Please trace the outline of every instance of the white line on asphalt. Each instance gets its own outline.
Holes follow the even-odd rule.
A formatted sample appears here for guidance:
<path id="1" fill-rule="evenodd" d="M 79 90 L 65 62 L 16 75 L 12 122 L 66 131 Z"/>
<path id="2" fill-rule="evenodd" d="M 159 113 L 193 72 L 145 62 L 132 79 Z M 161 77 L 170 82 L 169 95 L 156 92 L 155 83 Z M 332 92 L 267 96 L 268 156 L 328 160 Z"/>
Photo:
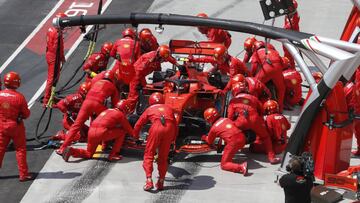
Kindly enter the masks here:
<path id="1" fill-rule="evenodd" d="M 61 5 L 65 0 L 60 0 L 55 6 L 49 13 L 30 34 L 15 51 L 5 62 L 0 68 L 0 75 L 5 69 L 13 60 L 22 50 L 34 36 L 43 26 L 47 21 L 55 12 Z"/>
<path id="2" fill-rule="evenodd" d="M 36 100 L 41 94 L 44 90 L 46 85 L 46 79 L 45 81 L 41 86 L 30 100 L 28 103 L 28 107 L 30 108 L 34 105 Z M 65 56 L 65 59 L 68 60 L 68 59 L 72 54 L 81 42 L 83 40 L 83 36 L 86 34 L 82 34 L 81 35 L 70 49 Z M 102 12 L 102 13 L 105 11 L 112 1 L 113 0 L 107 0 L 103 7 Z M 88 26 L 86 30 L 86 33 L 94 26 L 92 25 L 90 26 Z"/>

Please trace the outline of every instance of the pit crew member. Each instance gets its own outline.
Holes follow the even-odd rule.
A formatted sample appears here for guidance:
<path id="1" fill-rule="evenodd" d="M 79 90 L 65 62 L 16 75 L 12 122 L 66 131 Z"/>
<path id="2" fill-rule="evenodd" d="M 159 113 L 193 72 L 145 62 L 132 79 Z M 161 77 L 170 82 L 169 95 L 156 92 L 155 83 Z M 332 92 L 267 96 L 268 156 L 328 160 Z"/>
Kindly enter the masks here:
<path id="1" fill-rule="evenodd" d="M 225 141 L 225 146 L 222 157 L 221 162 L 221 169 L 224 170 L 242 174 L 245 175 L 247 174 L 247 163 L 246 161 L 241 164 L 234 163 L 232 160 L 237 152 L 243 148 L 246 142 L 246 138 L 242 131 L 238 129 L 230 119 L 226 118 L 221 118 L 219 112 L 214 108 L 209 108 L 204 111 L 204 118 L 208 123 L 212 125 L 212 126 L 208 134 L 208 136 L 204 135 L 202 136 L 202 140 L 206 141 L 208 144 L 212 144 L 217 136 L 221 138 Z"/>
<path id="2" fill-rule="evenodd" d="M 228 108 L 227 117 L 233 121 L 234 121 L 235 126 L 244 131 L 247 130 L 251 130 L 261 139 L 264 144 L 265 150 L 267 153 L 269 162 L 272 164 L 276 164 L 280 162 L 280 159 L 276 157 L 274 152 L 272 148 L 271 138 L 264 121 L 262 117 L 262 105 L 260 101 L 254 96 L 249 94 L 246 86 L 239 82 L 239 85 L 235 85 L 232 91 L 234 97 L 230 100 Z"/>
<path id="3" fill-rule="evenodd" d="M 122 101 L 121 103 L 120 101 L 116 104 L 114 109 L 108 109 L 102 112 L 92 123 L 89 130 L 87 149 L 82 149 L 67 147 L 64 151 L 63 155 L 63 159 L 67 162 L 71 156 L 77 158 L 81 158 L 90 159 L 94 154 L 98 145 L 102 143 L 107 141 L 114 140 L 115 141 L 111 151 L 107 159 L 111 161 L 116 160 L 121 160 L 122 156 L 118 154 L 121 148 L 126 134 L 133 135 L 133 130 L 129 122 L 126 117 L 129 108 L 125 106 L 128 104 Z"/>
<path id="4" fill-rule="evenodd" d="M 24 96 L 20 93 L 15 90 L 20 87 L 20 76 L 15 72 L 10 72 L 4 75 L 4 83 L 5 89 L 0 91 L 0 168 L 1 168 L 3 159 L 9 143 L 11 139 L 14 144 L 16 152 L 16 158 L 18 163 L 19 175 L 19 181 L 27 181 L 32 179 L 32 176 L 28 172 L 28 167 L 26 159 L 26 145 L 25 128 L 23 120 L 30 116 L 30 111 L 28 108 L 27 103 Z"/>
<path id="5" fill-rule="evenodd" d="M 60 110 L 63 114 L 63 128 L 67 130 L 69 130 L 71 126 L 74 122 L 75 121 L 80 109 L 88 91 L 89 91 L 91 86 L 91 82 L 83 82 L 76 93 L 68 95 L 57 103 L 53 105 L 53 108 L 56 108 Z M 83 125 L 80 130 L 75 136 L 73 141 L 79 141 L 84 142 L 87 140 L 87 136 L 88 128 L 86 125 Z M 59 130 L 56 135 L 51 138 L 54 140 L 65 140 L 66 134 L 64 130 Z"/>
<path id="6" fill-rule="evenodd" d="M 54 83 L 59 77 L 61 66 L 65 61 L 64 51 L 63 32 L 60 28 L 50 27 L 47 32 L 46 41 L 47 39 L 46 55 L 46 59 L 48 66 L 48 73 L 47 77 L 46 86 L 43 99 L 43 106 L 47 106 L 52 93 L 52 91 L 53 93 L 55 88 L 53 87 Z M 67 15 L 63 13 L 59 13 L 55 16 L 59 18 L 63 17 L 67 17 Z M 59 57 L 57 62 L 56 58 L 56 54 L 58 49 L 59 51 Z M 56 65 L 57 66 L 57 70 L 55 70 Z M 58 64 L 57 65 L 54 63 L 58 62 Z"/>
<path id="7" fill-rule="evenodd" d="M 164 190 L 164 181 L 168 166 L 168 157 L 170 146 L 175 140 L 176 135 L 177 131 L 177 125 L 175 117 L 172 108 L 164 104 L 164 98 L 162 94 L 157 92 L 150 95 L 149 100 L 149 106 L 141 116 L 135 125 L 134 130 L 134 134 L 135 138 L 139 138 L 139 134 L 141 129 L 146 123 L 150 121 L 151 125 L 147 138 L 146 149 L 145 147 L 143 166 L 146 176 L 146 181 L 143 189 L 147 191 L 151 190 L 154 186 L 153 187 L 152 177 L 154 156 L 157 150 L 158 155 L 157 164 L 158 164 L 159 178 L 156 184 L 157 190 Z"/>
<path id="8" fill-rule="evenodd" d="M 65 148 L 69 146 L 76 135 L 84 124 L 89 118 L 98 116 L 101 112 L 107 109 L 105 105 L 105 100 L 110 97 L 112 105 L 113 107 L 119 100 L 119 94 L 114 84 L 116 83 L 116 79 L 112 71 L 105 71 L 104 78 L 92 85 L 81 107 L 76 119 L 73 124 L 70 128 L 67 135 L 65 140 L 61 146 L 56 152 L 58 155 L 62 154 Z"/>

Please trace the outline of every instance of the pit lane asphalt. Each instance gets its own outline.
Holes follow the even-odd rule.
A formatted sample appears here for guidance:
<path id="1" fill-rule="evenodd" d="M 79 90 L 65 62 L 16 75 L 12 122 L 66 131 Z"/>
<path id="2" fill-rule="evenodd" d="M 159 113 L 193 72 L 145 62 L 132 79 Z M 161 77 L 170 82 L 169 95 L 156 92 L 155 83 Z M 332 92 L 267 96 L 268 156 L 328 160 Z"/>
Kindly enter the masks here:
<path id="1" fill-rule="evenodd" d="M 270 202 L 270 196 L 273 202 L 280 202 L 282 195 L 281 190 L 269 182 L 273 181 L 273 171 L 277 166 L 269 166 L 261 155 L 249 157 L 250 168 L 256 174 L 251 177 L 243 178 L 239 175 L 221 171 L 218 166 L 220 155 L 203 155 L 196 157 L 189 157 L 177 163 L 169 168 L 169 176 L 166 182 L 167 190 L 155 195 L 150 195 L 141 190 L 143 182 L 143 173 L 138 155 L 131 156 L 126 153 L 125 159 L 116 164 L 117 170 L 110 170 L 100 186 L 95 189 L 85 202 L 93 202 L 108 201 L 119 202 L 133 200 L 130 202 L 143 202 L 147 200 L 151 202 L 172 201 L 197 202 L 232 201 L 236 199 L 243 202 Z M 195 5 L 193 1 L 176 1 L 162 0 L 155 3 L 151 8 L 151 12 L 174 12 L 184 14 L 195 14 L 202 11 L 207 12 L 211 15 L 227 18 L 233 18 L 261 23 L 262 19 L 257 2 L 245 0 L 239 5 L 235 5 L 237 1 L 224 1 L 220 6 L 218 1 L 203 1 Z M 33 189 L 32 193 L 28 195 L 33 197 L 22 201 L 32 202 L 37 200 L 34 196 L 42 200 L 55 200 L 57 195 L 61 195 L 63 190 L 72 185 L 76 186 L 76 179 L 83 174 L 87 174 L 86 170 L 95 160 L 86 161 L 79 163 L 64 163 L 61 158 L 53 154 L 50 158 L 51 162 L 47 162 L 46 170 L 41 172 L 40 177 Z M 321 35 L 337 38 L 342 29 L 342 24 L 335 27 L 339 30 L 334 32 L 334 26 L 326 25 L 324 20 L 333 22 L 340 19 L 337 15 L 332 15 L 328 6 L 321 7 L 322 12 L 309 15 L 314 7 L 318 8 L 326 1 L 309 6 L 312 2 L 299 2 L 300 8 L 304 11 L 308 8 L 308 12 L 301 14 L 303 22 L 310 23 L 300 27 L 305 31 L 317 33 Z M 7 154 L 5 159 L 10 162 L 4 162 L 4 168 L 0 170 L 0 177 L 7 176 L 6 183 L 2 183 L 6 179 L 1 180 L 1 191 L 10 186 L 9 193 L 0 193 L 0 200 L 6 200 L 6 202 L 18 202 L 24 194 L 20 188 L 30 183 L 21 184 L 17 183 L 17 170 L 13 152 Z M 166 28 L 165 33 L 157 36 L 160 42 L 165 42 L 176 34 L 180 39 L 202 39 L 194 29 L 174 27 L 173 29 Z M 39 152 L 29 152 L 32 159 L 28 159 L 31 171 L 39 171 L 53 150 Z M 68 63 L 75 67 L 80 62 L 88 45 L 81 44 L 79 50 L 69 59 Z M 100 34 L 99 40 L 106 40 L 113 39 L 115 35 L 120 33 L 120 29 L 109 25 L 106 30 Z M 109 11 L 115 7 L 119 9 L 123 8 L 131 12 L 131 7 L 138 2 L 122 1 L 115 6 L 113 1 Z M 233 34 L 233 44 L 242 47 L 242 41 L 246 36 Z M 27 127 L 28 136 L 32 137 L 36 122 L 28 122 Z M 53 134 L 61 124 L 58 115 L 54 123 L 50 130 Z M 32 111 L 35 121 L 39 116 L 41 109 L 37 104 Z M 59 190 L 54 192 L 49 190 L 49 185 L 59 185 Z M 236 46 L 232 46 L 230 52 L 234 53 L 240 49 Z M 340 3 L 332 2 L 332 6 L 336 4 L 340 9 L 345 2 Z M 297 119 L 294 113 L 292 123 Z M 48 199 L 42 196 L 53 195 Z M 182 31 L 185 35 L 178 36 Z M 107 34 L 109 29 L 112 34 Z M 227 12 L 221 12 L 222 8 Z M 12 199 L 15 194 L 17 198 Z M 93 190 L 91 187 L 86 190 Z M 317 21 L 312 20 L 317 17 Z M 80 187 L 78 192 L 82 192 Z M 327 15 L 322 16 L 323 12 Z"/>
<path id="2" fill-rule="evenodd" d="M 0 0 L 0 16 L 2 20 L 0 22 L 0 64 L 3 64 L 7 59 L 35 28 L 50 11 L 58 1 L 36 0 L 29 1 L 15 0 Z M 34 94 L 45 80 L 47 68 L 45 58 L 45 56 L 40 57 L 28 50 L 23 49 L 19 54 L 9 65 L 4 72 L 13 71 L 19 72 L 22 78 L 22 87 L 18 90 L 23 93 L 28 101 Z M 0 202 L 19 202 L 28 189 L 32 182 L 19 183 L 18 178 L 18 174 L 14 150 L 10 149 L 4 157 L 3 166 L 0 170 Z M 151 0 L 133 1 L 127 0 L 121 1 L 112 1 L 110 7 L 106 10 L 105 14 L 113 14 L 135 12 L 145 12 L 153 1 Z M 36 174 L 40 171 L 51 154 L 54 150 L 48 150 L 34 151 L 33 148 L 38 146 L 38 142 L 32 141 L 27 143 L 28 154 L 27 159 L 29 167 L 29 171 Z M 88 47 L 88 42 L 82 42 L 74 53 L 68 60 L 65 66 L 59 82 L 58 86 L 62 86 L 67 79 L 73 74 L 73 70 L 80 65 Z M 121 30 L 125 27 L 122 25 L 108 25 L 106 30 L 101 32 L 98 38 L 98 42 L 95 50 L 99 50 L 100 45 L 105 41 L 114 41 L 117 37 L 121 35 Z M 35 134 L 35 127 L 43 110 L 37 102 L 31 109 L 31 117 L 25 122 L 27 138 L 33 138 Z M 46 135 L 53 135 L 57 130 L 61 129 L 61 116 L 55 109 L 49 129 Z M 52 173 L 48 173 L 49 177 L 51 177 Z M 81 76 L 78 73 L 77 77 Z M 47 117 L 44 120 L 45 123 Z"/>

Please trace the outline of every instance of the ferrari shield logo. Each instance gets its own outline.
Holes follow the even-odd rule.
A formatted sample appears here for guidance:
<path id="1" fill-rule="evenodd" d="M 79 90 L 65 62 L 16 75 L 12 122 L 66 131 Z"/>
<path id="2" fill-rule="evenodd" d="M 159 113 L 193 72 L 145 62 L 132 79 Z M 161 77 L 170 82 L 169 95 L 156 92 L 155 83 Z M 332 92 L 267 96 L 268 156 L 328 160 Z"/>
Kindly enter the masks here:
<path id="1" fill-rule="evenodd" d="M 6 102 L 2 103 L 1 107 L 4 109 L 9 109 L 10 108 L 10 104 Z"/>
<path id="2" fill-rule="evenodd" d="M 232 124 L 228 124 L 225 126 L 227 129 L 231 129 L 232 128 Z"/>
<path id="3" fill-rule="evenodd" d="M 295 79 L 291 79 L 291 83 L 294 85 L 298 84 L 297 83 L 297 80 Z"/>
<path id="4" fill-rule="evenodd" d="M 249 100 L 245 99 L 243 99 L 242 102 L 244 104 L 249 104 Z"/>
<path id="5" fill-rule="evenodd" d="M 123 48 L 129 48 L 131 46 L 129 44 L 125 44 L 124 43 Z"/>

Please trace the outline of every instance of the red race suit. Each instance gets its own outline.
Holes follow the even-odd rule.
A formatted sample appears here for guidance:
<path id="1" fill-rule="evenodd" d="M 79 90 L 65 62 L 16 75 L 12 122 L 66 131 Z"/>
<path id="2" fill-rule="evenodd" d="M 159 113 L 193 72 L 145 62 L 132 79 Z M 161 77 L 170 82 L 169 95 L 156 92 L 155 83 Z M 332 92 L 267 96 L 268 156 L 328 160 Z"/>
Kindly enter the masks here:
<path id="1" fill-rule="evenodd" d="M 70 148 L 70 155 L 76 158 L 83 158 L 88 159 L 92 157 L 96 151 L 97 146 L 103 142 L 113 140 L 115 141 L 111 151 L 109 155 L 110 160 L 119 153 L 123 143 L 126 133 L 132 135 L 133 135 L 133 130 L 126 117 L 123 112 L 117 109 L 107 109 L 100 114 L 92 123 L 89 129 L 87 149 L 85 151 L 84 149 Z"/>
<path id="2" fill-rule="evenodd" d="M 59 77 L 61 64 L 65 62 L 64 51 L 64 45 L 62 31 L 57 29 L 53 27 L 50 27 L 47 32 L 47 42 L 46 55 L 46 59 L 48 66 L 48 73 L 45 91 L 43 100 L 43 104 L 46 105 L 51 95 L 51 93 L 52 87 L 54 83 Z M 58 37 L 60 37 L 60 49 L 59 47 L 60 55 L 58 67 L 58 70 L 55 70 L 56 57 L 56 53 L 58 48 Z"/>
<path id="3" fill-rule="evenodd" d="M 164 179 L 167 171 L 168 165 L 167 159 L 170 150 L 170 146 L 175 140 L 176 135 L 177 131 L 177 125 L 173 110 L 168 106 L 164 104 L 156 104 L 151 106 L 141 115 L 134 128 L 134 135 L 137 139 L 141 129 L 146 123 L 150 121 L 151 125 L 148 136 L 145 150 L 144 155 L 143 167 L 147 178 L 152 178 L 154 156 L 157 149 L 158 155 L 158 160 L 157 160 L 159 175 L 159 179 Z"/>
<path id="4" fill-rule="evenodd" d="M 110 53 L 110 56 L 116 59 L 116 62 L 114 67 L 114 71 L 119 70 L 119 76 L 118 80 L 127 85 L 129 85 L 131 80 L 135 77 L 135 73 L 134 66 L 133 66 L 136 61 L 140 56 L 141 52 L 140 51 L 140 47 L 139 42 L 135 42 L 135 40 L 130 37 L 126 37 L 116 41 Z"/>
<path id="5" fill-rule="evenodd" d="M 221 169 L 224 170 L 233 172 L 238 173 L 244 173 L 243 168 L 241 164 L 237 164 L 232 161 L 236 153 L 244 147 L 246 140 L 244 135 L 241 130 L 238 129 L 230 119 L 226 118 L 219 118 L 212 126 L 206 138 L 206 142 L 210 144 L 214 142 L 215 138 L 218 137 L 222 138 L 225 142 L 225 146 L 222 157 L 221 162 Z"/>
<path id="6" fill-rule="evenodd" d="M 0 90 L 0 167 L 1 169 L 3 159 L 9 143 L 12 139 L 16 152 L 16 160 L 17 158 L 20 180 L 27 176 L 29 176 L 28 171 L 28 167 L 26 159 L 26 145 L 25 128 L 22 119 L 27 119 L 30 115 L 30 111 L 28 108 L 27 103 L 24 96 L 20 93 L 15 90 L 10 89 Z"/>
<path id="7" fill-rule="evenodd" d="M 77 93 L 75 93 L 67 96 L 63 99 L 53 106 L 53 108 L 58 108 L 63 114 L 63 125 L 64 129 L 69 130 L 72 125 L 76 119 L 79 112 L 82 104 L 84 100 L 84 98 L 81 94 Z M 74 141 L 86 141 L 88 129 L 87 125 L 83 125 L 80 130 L 76 135 L 74 138 Z M 65 140 L 66 136 L 66 133 L 62 130 L 58 132 L 54 138 L 60 140 Z"/>
<path id="8" fill-rule="evenodd" d="M 98 116 L 101 112 L 107 109 L 105 105 L 104 105 L 107 98 L 111 97 L 111 102 L 113 107 L 119 100 L 119 94 L 114 84 L 110 81 L 106 79 L 102 79 L 97 82 L 91 86 L 91 88 L 87 94 L 85 100 L 82 105 L 76 119 L 73 124 L 70 128 L 67 135 L 65 140 L 58 151 L 61 154 L 65 148 L 69 146 L 79 132 L 81 128 L 84 124 L 89 118 Z"/>

